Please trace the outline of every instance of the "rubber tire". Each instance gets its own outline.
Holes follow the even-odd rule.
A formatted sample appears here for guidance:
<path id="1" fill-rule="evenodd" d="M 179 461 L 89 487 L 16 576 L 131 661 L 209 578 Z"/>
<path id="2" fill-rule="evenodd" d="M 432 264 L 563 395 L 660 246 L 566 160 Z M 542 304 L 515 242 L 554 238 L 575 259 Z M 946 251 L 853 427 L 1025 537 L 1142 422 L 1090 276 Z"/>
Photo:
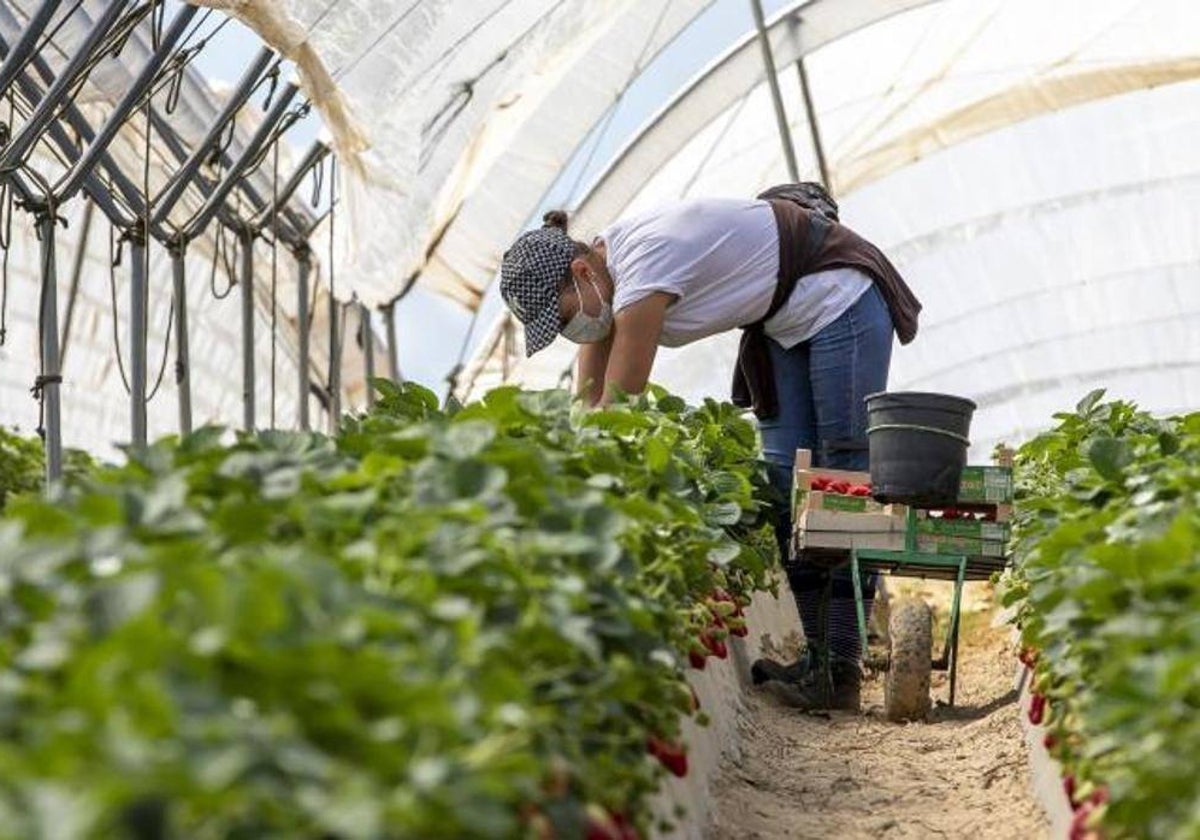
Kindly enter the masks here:
<path id="1" fill-rule="evenodd" d="M 930 607 L 921 599 L 907 598 L 893 602 L 889 621 L 890 661 L 884 684 L 884 701 L 886 718 L 893 722 L 924 720 L 931 707 L 932 615 Z"/>

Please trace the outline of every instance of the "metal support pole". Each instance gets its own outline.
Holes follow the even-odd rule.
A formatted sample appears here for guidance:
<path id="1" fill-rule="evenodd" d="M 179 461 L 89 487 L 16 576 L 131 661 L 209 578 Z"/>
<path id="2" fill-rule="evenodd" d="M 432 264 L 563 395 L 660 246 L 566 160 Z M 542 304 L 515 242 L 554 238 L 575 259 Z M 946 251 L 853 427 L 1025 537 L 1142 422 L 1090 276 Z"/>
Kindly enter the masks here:
<path id="1" fill-rule="evenodd" d="M 309 401 L 310 361 L 310 334 L 309 287 L 312 265 L 311 252 L 307 249 L 299 249 L 296 254 L 298 264 L 297 287 L 298 371 L 298 423 L 301 430 L 306 431 L 310 430 Z"/>
<path id="2" fill-rule="evenodd" d="M 389 376 L 392 381 L 398 384 L 402 382 L 402 378 L 399 366 L 398 355 L 397 335 L 395 322 L 396 318 L 395 308 L 394 304 L 386 306 L 383 311 L 385 322 L 388 357 Z"/>
<path id="3" fill-rule="evenodd" d="M 95 202 L 86 199 L 84 207 L 77 247 L 73 257 L 71 279 L 60 344 L 60 366 L 65 366 L 65 357 L 69 343 L 74 312 L 77 299 L 83 266 L 86 256 L 91 223 L 95 207 Z"/>
<path id="4" fill-rule="evenodd" d="M 366 391 L 366 403 L 368 408 L 373 407 L 375 402 L 374 388 L 372 381 L 375 377 L 375 363 L 373 334 L 371 328 L 370 310 L 365 303 L 359 303 L 360 329 L 365 365 Z"/>
<path id="5" fill-rule="evenodd" d="M 41 5 L 21 31 L 21 35 L 6 56 L 0 68 L 0 96 L 7 94 L 10 86 L 20 72 L 27 60 L 34 52 L 40 37 L 62 0 L 43 0 Z"/>
<path id="6" fill-rule="evenodd" d="M 131 274 L 130 301 L 130 363 L 131 441 L 135 448 L 144 448 L 147 441 L 146 393 L 147 389 L 147 329 L 148 283 L 145 259 L 147 254 L 145 234 L 140 228 L 136 227 L 131 230 L 130 240 Z"/>
<path id="7" fill-rule="evenodd" d="M 767 81 L 771 92 L 778 130 L 789 176 L 793 182 L 799 180 L 798 166 L 787 117 L 779 87 L 778 78 L 760 0 L 750 0 L 765 68 Z"/>
<path id="8" fill-rule="evenodd" d="M 244 410 L 243 427 L 248 433 L 255 429 L 255 373 L 254 340 L 253 235 L 247 228 L 238 233 L 241 250 L 242 268 L 240 280 L 241 292 L 243 387 L 243 406 Z"/>
<path id="9" fill-rule="evenodd" d="M 813 147 L 817 161 L 822 184 L 828 191 L 832 191 L 828 169 L 818 122 L 812 99 L 804 58 L 802 57 L 796 62 L 800 85 Z"/>
<path id="10" fill-rule="evenodd" d="M 330 324 L 329 337 L 329 371 L 328 376 L 330 433 L 336 433 L 340 419 L 341 409 L 341 367 L 339 309 L 339 305 L 336 299 L 330 294 L 329 299 L 329 318 Z"/>
<path id="11" fill-rule="evenodd" d="M 43 211 L 37 219 L 42 261 L 42 332 L 41 339 L 42 397 L 44 409 L 44 425 L 45 471 L 47 488 L 62 476 L 62 457 L 59 343 L 57 309 L 57 280 L 55 256 L 55 215 L 52 209 Z"/>
<path id="12" fill-rule="evenodd" d="M 170 254 L 172 259 L 176 341 L 176 363 L 175 368 L 178 393 L 179 426 L 182 436 L 192 433 L 192 416 L 187 295 L 186 280 L 186 261 L 187 243 L 181 241 L 173 243 L 170 247 Z"/>

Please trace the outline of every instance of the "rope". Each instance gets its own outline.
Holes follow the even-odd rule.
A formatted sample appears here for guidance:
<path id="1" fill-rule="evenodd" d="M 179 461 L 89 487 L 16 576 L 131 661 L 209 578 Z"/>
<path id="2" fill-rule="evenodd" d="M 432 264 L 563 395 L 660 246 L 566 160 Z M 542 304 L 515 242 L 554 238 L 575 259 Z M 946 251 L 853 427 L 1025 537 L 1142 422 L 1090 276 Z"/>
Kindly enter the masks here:
<path id="1" fill-rule="evenodd" d="M 165 2 L 159 2 L 159 0 L 152 0 L 151 10 L 150 11 L 152 24 L 151 28 L 152 42 L 153 49 L 157 52 L 161 45 L 162 31 L 164 26 L 166 13 Z"/>
<path id="2" fill-rule="evenodd" d="M 121 264 L 123 251 L 123 238 L 119 239 L 115 236 L 115 226 L 110 224 L 109 268 L 112 333 L 118 369 L 124 390 L 127 395 L 131 395 L 131 388 L 128 376 L 124 366 L 119 335 L 119 314 L 116 289 L 116 268 Z"/>
<path id="3" fill-rule="evenodd" d="M 143 209 L 141 233 L 145 241 L 143 251 L 146 303 L 144 310 L 146 317 L 142 331 L 148 342 L 150 269 L 150 247 L 153 240 L 150 235 L 151 217 L 150 166 L 151 140 L 153 128 L 150 99 L 148 97 L 143 104 L 145 123 L 142 182 L 142 201 Z M 155 383 L 144 399 L 144 404 L 148 405 L 156 396 L 163 382 L 170 350 L 176 305 L 175 293 L 173 288 L 162 355 Z M 155 23 L 156 28 L 161 28 L 161 19 Z"/>
<path id="4" fill-rule="evenodd" d="M 965 436 L 943 429 L 928 426 L 912 424 L 881 424 L 867 429 L 867 435 L 882 431 L 911 431 L 937 435 L 949 438 L 969 446 L 971 441 Z"/>
<path id="5" fill-rule="evenodd" d="M 226 243 L 226 229 L 224 224 L 218 221 L 217 226 L 217 231 L 214 237 L 213 261 L 210 277 L 210 290 L 216 300 L 224 300 L 229 296 L 236 284 L 234 270 L 228 258 L 229 247 Z M 225 268 L 228 281 L 226 289 L 222 292 L 218 292 L 216 288 L 217 263 L 223 263 Z"/>
<path id="6" fill-rule="evenodd" d="M 166 328 L 164 347 L 155 383 L 145 400 L 147 405 L 154 399 L 163 383 L 171 346 L 175 312 L 177 301 L 173 290 Z"/>

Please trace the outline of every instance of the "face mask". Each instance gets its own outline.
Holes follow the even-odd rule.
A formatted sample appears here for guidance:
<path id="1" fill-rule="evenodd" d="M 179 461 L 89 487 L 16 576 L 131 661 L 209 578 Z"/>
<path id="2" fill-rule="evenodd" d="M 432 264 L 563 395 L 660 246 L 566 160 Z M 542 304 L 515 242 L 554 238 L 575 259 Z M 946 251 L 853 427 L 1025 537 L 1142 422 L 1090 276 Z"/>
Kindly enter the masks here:
<path id="1" fill-rule="evenodd" d="M 582 296 L 577 280 L 575 284 L 580 301 L 580 310 L 561 331 L 561 335 L 571 341 L 578 344 L 594 343 L 604 340 L 609 335 L 612 326 L 613 316 L 611 305 L 603 300 L 598 288 L 594 282 L 589 280 L 600 302 L 600 311 L 598 315 L 594 316 L 587 314 L 582 307 Z"/>

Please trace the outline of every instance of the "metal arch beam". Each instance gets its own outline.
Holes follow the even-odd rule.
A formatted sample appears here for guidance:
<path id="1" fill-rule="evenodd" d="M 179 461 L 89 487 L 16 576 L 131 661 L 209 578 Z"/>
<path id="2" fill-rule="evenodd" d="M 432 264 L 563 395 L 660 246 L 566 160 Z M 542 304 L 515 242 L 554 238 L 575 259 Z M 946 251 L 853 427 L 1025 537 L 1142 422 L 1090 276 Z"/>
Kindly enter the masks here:
<path id="1" fill-rule="evenodd" d="M 127 118 L 138 105 L 157 78 L 161 68 L 185 32 L 190 22 L 198 10 L 195 6 L 185 5 L 175 16 L 169 28 L 164 34 L 157 50 L 153 52 L 101 129 L 78 160 L 56 186 L 56 191 L 63 200 L 71 197 L 81 186 L 85 177 L 90 171 L 115 137 Z"/>
<path id="2" fill-rule="evenodd" d="M 295 83 L 287 83 L 281 91 L 270 112 L 266 114 L 252 138 L 240 156 L 230 167 L 223 180 L 209 196 L 205 204 L 186 227 L 185 236 L 190 240 L 201 234 L 220 209 L 225 200 L 242 179 L 243 173 L 262 149 L 290 106 L 299 89 Z"/>
<path id="3" fill-rule="evenodd" d="M 64 123 L 79 133 L 80 138 L 86 143 L 94 139 L 94 131 L 75 106 L 69 102 L 64 104 L 60 118 L 51 121 L 47 128 L 47 135 L 64 156 L 73 159 L 78 153 L 73 140 L 67 133 Z M 115 225 L 124 227 L 131 223 L 117 208 L 108 190 L 101 185 L 94 172 L 89 172 L 85 178 L 84 189 Z M 98 166 L 109 177 L 117 191 L 128 204 L 135 205 L 138 194 L 137 189 L 106 152 L 98 156 Z M 43 95 L 40 84 L 25 71 L 17 75 L 15 81 L 25 99 L 35 103 Z M 47 84 L 52 83 L 54 78 L 49 66 L 40 55 L 33 55 L 29 68 Z M 0 38 L 0 50 L 7 48 Z"/>
<path id="4" fill-rule="evenodd" d="M 172 177 L 155 202 L 152 224 L 157 226 L 163 223 L 221 135 L 248 99 L 274 55 L 270 50 L 264 47 L 250 64 L 223 108 L 205 136 L 196 146 L 190 157 L 183 161 L 180 167 Z"/>
<path id="5" fill-rule="evenodd" d="M 617 155 L 578 204 L 576 225 L 586 229 L 598 229 L 617 216 L 665 161 L 675 155 L 698 132 L 761 83 L 765 75 L 756 32 L 751 32 L 693 81 L 656 114 Z M 819 48 L 895 15 L 944 0 L 803 0 L 776 15 L 766 27 L 777 69 L 786 67 Z M 802 19 L 797 27 L 795 17 Z"/>
<path id="6" fill-rule="evenodd" d="M 39 102 L 20 132 L 16 134 L 0 158 L 0 170 L 10 169 L 23 159 L 54 118 L 56 109 L 69 98 L 71 86 L 75 83 L 87 64 L 119 19 L 127 4 L 127 0 L 115 0 L 110 3 L 91 28 L 73 56 Z"/>
<path id="7" fill-rule="evenodd" d="M 42 4 L 22 30 L 20 36 L 6 56 L 0 68 L 0 96 L 7 94 L 11 85 L 23 68 L 27 61 L 34 53 L 37 47 L 37 42 L 60 4 L 62 0 L 43 0 Z"/>

